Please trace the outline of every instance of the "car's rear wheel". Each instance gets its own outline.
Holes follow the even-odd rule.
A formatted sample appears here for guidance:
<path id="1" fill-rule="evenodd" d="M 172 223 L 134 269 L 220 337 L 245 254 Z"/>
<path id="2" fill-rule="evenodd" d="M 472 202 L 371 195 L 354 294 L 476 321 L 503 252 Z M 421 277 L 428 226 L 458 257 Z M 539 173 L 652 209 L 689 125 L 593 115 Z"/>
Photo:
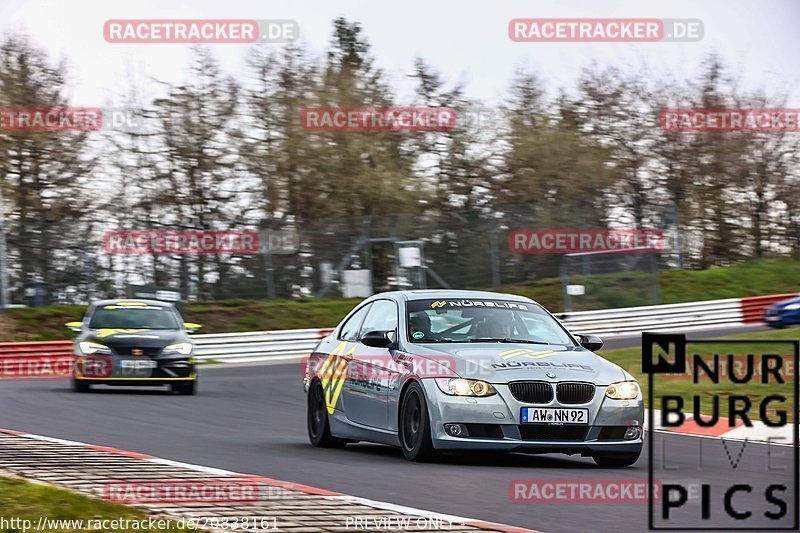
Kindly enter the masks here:
<path id="1" fill-rule="evenodd" d="M 87 382 L 73 378 L 72 381 L 72 388 L 74 392 L 84 393 L 90 391 L 90 386 Z"/>
<path id="2" fill-rule="evenodd" d="M 335 437 L 331 434 L 327 411 L 324 398 L 324 391 L 320 381 L 314 380 L 310 387 L 307 399 L 307 427 L 309 439 L 312 445 L 316 447 L 331 448 L 345 447 L 346 441 Z"/>
<path id="3" fill-rule="evenodd" d="M 425 397 L 420 385 L 415 382 L 410 384 L 403 397 L 400 415 L 399 434 L 402 451 L 407 460 L 419 462 L 431 461 L 436 459 L 440 456 L 432 444 L 430 420 Z"/>
<path id="4" fill-rule="evenodd" d="M 633 465 L 639 458 L 641 454 L 641 450 L 637 452 L 629 453 L 612 452 L 602 453 L 597 453 L 593 455 L 593 459 L 598 466 L 605 467 L 625 467 Z"/>
<path id="5" fill-rule="evenodd" d="M 171 390 L 175 393 L 183 395 L 195 395 L 197 391 L 196 380 L 191 381 L 171 383 Z"/>

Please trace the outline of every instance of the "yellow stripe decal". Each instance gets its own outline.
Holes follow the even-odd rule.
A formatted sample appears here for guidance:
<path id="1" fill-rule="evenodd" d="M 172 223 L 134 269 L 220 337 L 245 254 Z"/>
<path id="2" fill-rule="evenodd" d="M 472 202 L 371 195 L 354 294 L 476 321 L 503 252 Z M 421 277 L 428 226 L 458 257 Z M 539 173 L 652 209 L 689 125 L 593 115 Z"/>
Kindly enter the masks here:
<path id="1" fill-rule="evenodd" d="M 343 359 L 340 359 L 329 386 L 325 391 L 326 407 L 329 414 L 333 414 L 338 399 L 345 381 L 344 377 L 347 373 L 347 361 Z"/>

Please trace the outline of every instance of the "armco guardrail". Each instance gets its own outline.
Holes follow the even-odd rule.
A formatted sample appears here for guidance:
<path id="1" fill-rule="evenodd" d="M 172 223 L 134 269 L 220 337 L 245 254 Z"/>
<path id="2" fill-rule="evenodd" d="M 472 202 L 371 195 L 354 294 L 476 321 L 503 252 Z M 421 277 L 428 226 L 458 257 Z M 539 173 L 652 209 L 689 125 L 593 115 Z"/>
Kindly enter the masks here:
<path id="1" fill-rule="evenodd" d="M 72 341 L 50 341 L 40 342 L 0 343 L 0 378 L 21 377 L 62 377 L 70 375 L 73 361 Z"/>
<path id="2" fill-rule="evenodd" d="M 646 331 L 685 330 L 743 325 L 763 322 L 763 309 L 776 302 L 797 295 L 793 293 L 775 295 L 638 307 L 556 314 L 571 331 L 597 334 L 602 336 L 633 335 Z M 330 328 L 301 329 L 237 333 L 203 334 L 192 336 L 196 343 L 195 358 L 202 361 L 243 362 L 270 360 L 295 359 L 309 354 L 320 340 L 330 332 Z M 72 361 L 71 341 L 0 343 L 0 377 L 14 376 L 25 364 L 29 370 L 33 362 L 37 362 L 36 368 L 42 368 L 45 362 L 62 367 Z"/>
<path id="3" fill-rule="evenodd" d="M 644 331 L 657 331 L 718 326 L 734 326 L 743 324 L 741 300 L 737 298 L 719 300 L 624 308 L 619 309 L 562 313 L 556 315 L 570 331 L 592 333 L 600 335 L 615 335 L 640 333 Z"/>
<path id="4" fill-rule="evenodd" d="M 195 358 L 199 360 L 215 360 L 229 362 L 245 362 L 284 358 L 292 358 L 308 355 L 320 341 L 324 337 L 333 329 L 324 327 L 323 329 L 302 329 L 238 333 L 206 334 L 192 336 L 196 343 Z"/>

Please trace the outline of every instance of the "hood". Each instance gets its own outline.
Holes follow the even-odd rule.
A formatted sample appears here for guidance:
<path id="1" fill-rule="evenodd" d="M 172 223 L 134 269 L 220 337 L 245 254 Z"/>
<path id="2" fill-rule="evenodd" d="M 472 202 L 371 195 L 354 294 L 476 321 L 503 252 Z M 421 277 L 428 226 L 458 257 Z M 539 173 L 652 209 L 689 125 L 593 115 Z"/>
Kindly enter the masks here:
<path id="1" fill-rule="evenodd" d="M 789 299 L 780 301 L 769 306 L 770 308 L 778 310 L 792 304 L 800 304 L 800 296 L 794 297 Z"/>
<path id="2" fill-rule="evenodd" d="M 455 368 L 455 373 L 460 377 L 485 380 L 491 383 L 505 383 L 522 380 L 567 381 L 587 381 L 602 385 L 630 378 L 628 374 L 619 366 L 582 347 L 575 347 L 504 343 L 481 344 L 477 343 L 454 343 L 452 344 L 435 344 L 415 345 L 413 351 L 417 356 L 438 362 L 442 367 Z"/>
<path id="3" fill-rule="evenodd" d="M 113 349 L 120 347 L 161 348 L 170 344 L 181 342 L 191 342 L 188 336 L 181 330 L 160 330 L 138 329 L 98 329 L 94 330 L 88 330 L 86 340 L 101 343 Z"/>

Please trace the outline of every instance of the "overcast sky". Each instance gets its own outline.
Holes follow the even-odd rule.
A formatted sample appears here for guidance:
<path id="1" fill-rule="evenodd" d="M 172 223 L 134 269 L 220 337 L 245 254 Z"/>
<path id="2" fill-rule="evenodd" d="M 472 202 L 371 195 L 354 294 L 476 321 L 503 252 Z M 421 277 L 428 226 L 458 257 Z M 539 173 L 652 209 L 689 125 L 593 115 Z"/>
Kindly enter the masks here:
<path id="1" fill-rule="evenodd" d="M 415 56 L 421 56 L 449 79 L 466 81 L 468 95 L 492 103 L 503 97 L 515 68 L 530 67 L 546 79 L 551 90 L 574 87 L 579 70 L 595 59 L 602 64 L 645 66 L 654 72 L 688 76 L 696 73 L 701 59 L 710 52 L 718 53 L 746 87 L 761 87 L 772 93 L 790 93 L 790 104 L 800 108 L 800 62 L 796 56 L 800 48 L 800 2 L 793 0 L 633 1 L 561 0 L 555 1 L 529 0 L 403 0 L 399 2 L 344 0 L 85 0 L 0 0 L 0 31 L 25 32 L 54 56 L 68 59 L 75 88 L 73 105 L 100 106 L 116 102 L 131 75 L 145 83 L 150 77 L 165 81 L 178 81 L 185 77 L 189 44 L 110 44 L 103 39 L 103 23 L 109 19 L 144 18 L 204 18 L 293 19 L 299 23 L 301 39 L 314 54 L 322 54 L 330 39 L 332 20 L 339 15 L 361 23 L 381 68 L 403 97 L 410 97 L 410 74 Z M 602 17 L 697 18 L 704 22 L 704 39 L 698 43 L 514 43 L 507 36 L 508 21 L 519 17 Z M 245 44 L 208 44 L 228 72 L 242 78 Z"/>

